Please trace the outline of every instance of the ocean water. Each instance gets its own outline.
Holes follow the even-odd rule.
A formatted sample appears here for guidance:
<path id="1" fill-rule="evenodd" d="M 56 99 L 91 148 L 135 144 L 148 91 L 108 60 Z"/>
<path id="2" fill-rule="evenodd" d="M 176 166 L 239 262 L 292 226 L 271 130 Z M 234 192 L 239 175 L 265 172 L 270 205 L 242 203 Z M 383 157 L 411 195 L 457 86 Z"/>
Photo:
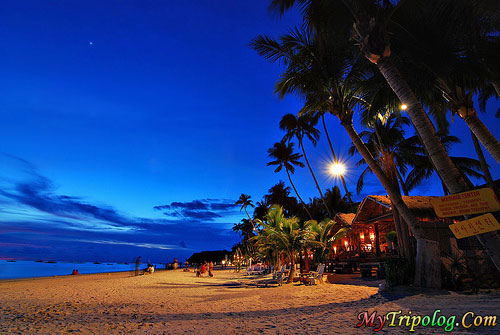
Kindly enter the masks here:
<path id="1" fill-rule="evenodd" d="M 80 274 L 102 273 L 122 271 L 131 271 L 135 269 L 135 263 L 131 264 L 105 263 L 96 264 L 92 263 L 80 263 L 62 262 L 50 263 L 31 261 L 10 261 L 0 260 L 0 279 L 10 279 L 25 278 L 70 275 L 74 269 L 78 269 Z M 141 269 L 145 268 L 146 264 L 141 264 Z"/>

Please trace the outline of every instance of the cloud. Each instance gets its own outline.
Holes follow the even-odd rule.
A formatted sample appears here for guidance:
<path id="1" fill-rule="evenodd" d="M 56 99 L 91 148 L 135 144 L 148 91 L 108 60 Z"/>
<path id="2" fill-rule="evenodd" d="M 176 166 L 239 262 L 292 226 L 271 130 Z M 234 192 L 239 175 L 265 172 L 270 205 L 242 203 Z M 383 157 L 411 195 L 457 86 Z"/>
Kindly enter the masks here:
<path id="1" fill-rule="evenodd" d="M 63 195 L 53 194 L 51 184 L 45 179 L 41 178 L 29 182 L 17 184 L 14 191 L 11 192 L 0 190 L 1 195 L 14 201 L 19 204 L 25 205 L 54 216 L 68 218 L 76 218 L 89 217 L 107 222 L 117 226 L 127 224 L 129 220 L 116 212 L 115 209 L 96 206 L 88 203 L 79 198 Z"/>
<path id="2" fill-rule="evenodd" d="M 212 199 L 208 198 L 206 199 L 194 200 L 187 202 L 173 202 L 169 204 L 155 206 L 154 209 L 161 211 L 168 217 L 172 218 L 196 221 L 211 221 L 224 216 L 234 214 L 236 211 L 235 201 L 226 199 Z"/>
<path id="3" fill-rule="evenodd" d="M 2 206 L 0 213 L 0 243 L 3 247 L 1 258 L 33 259 L 86 260 L 116 261 L 132 259 L 140 254 L 152 259 L 179 258 L 188 257 L 194 251 L 228 248 L 237 241 L 238 237 L 230 228 L 231 222 L 212 222 L 234 212 L 234 201 L 219 199 L 206 199 L 183 202 L 175 202 L 155 208 L 166 213 L 168 217 L 160 218 L 132 217 L 109 206 L 97 204 L 77 196 L 58 194 L 53 182 L 39 173 L 34 165 L 20 158 L 0 153 L 0 161 L 12 171 L 2 169 L 0 177 L 0 202 Z"/>

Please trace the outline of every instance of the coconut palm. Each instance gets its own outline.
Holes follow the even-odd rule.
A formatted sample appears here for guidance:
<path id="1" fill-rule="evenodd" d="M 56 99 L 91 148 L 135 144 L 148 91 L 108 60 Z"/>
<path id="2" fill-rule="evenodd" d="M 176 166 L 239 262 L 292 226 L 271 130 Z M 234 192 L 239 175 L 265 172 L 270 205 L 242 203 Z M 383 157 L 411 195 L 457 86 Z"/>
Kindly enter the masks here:
<path id="1" fill-rule="evenodd" d="M 279 61 L 288 66 L 276 84 L 275 90 L 282 98 L 288 94 L 297 94 L 305 98 L 306 102 L 302 112 L 314 112 L 318 110 L 324 110 L 338 118 L 354 144 L 358 150 L 382 184 L 391 198 L 395 207 L 399 209 L 406 222 L 414 228 L 416 227 L 416 220 L 403 201 L 399 192 L 389 180 L 366 147 L 353 126 L 352 119 L 355 108 L 367 106 L 357 83 L 360 77 L 358 64 L 349 63 L 343 45 L 338 48 L 326 50 L 321 42 L 316 40 L 317 35 L 308 31 L 296 29 L 282 37 L 279 41 L 266 36 L 258 36 L 251 44 L 256 51 L 270 61 Z M 415 235 L 419 235 L 418 231 L 412 229 Z"/>
<path id="2" fill-rule="evenodd" d="M 297 3 L 302 7 L 306 24 L 317 33 L 323 35 L 326 41 L 346 41 L 350 39 L 354 40 L 359 48 L 360 54 L 373 63 L 402 102 L 407 105 L 407 111 L 412 121 L 413 125 L 438 173 L 451 192 L 456 193 L 467 190 L 468 186 L 466 181 L 449 157 L 444 147 L 441 143 L 430 120 L 416 96 L 394 63 L 391 54 L 391 46 L 389 38 L 389 30 L 404 27 L 403 22 L 395 22 L 393 18 L 401 12 L 413 15 L 415 3 L 411 1 L 403 1 L 397 2 L 368 0 L 336 1 L 288 0 L 272 0 L 270 4 L 282 13 Z M 498 264 L 500 267 L 500 252 L 499 254 Z M 350 25 L 352 29 L 345 29 Z"/>
<path id="3" fill-rule="evenodd" d="M 391 166 L 395 168 L 394 173 L 404 194 L 406 195 L 424 180 L 430 177 L 434 171 L 433 167 L 427 156 L 417 136 L 413 136 L 409 138 L 405 138 L 405 133 L 404 126 L 409 124 L 408 118 L 392 114 L 388 119 L 383 122 L 379 120 L 374 123 L 372 130 L 364 131 L 359 134 L 367 145 L 373 156 Z M 478 178 L 482 176 L 479 172 L 480 164 L 477 160 L 465 157 L 451 157 L 454 162 L 466 175 Z M 457 143 L 461 140 L 454 136 L 446 135 L 446 128 L 439 133 L 441 140 L 447 149 L 453 143 Z M 359 193 L 363 187 L 365 175 L 371 172 L 368 166 L 361 174 L 358 180 L 357 191 Z M 348 152 L 352 155 L 356 152 L 356 148 L 352 145 Z M 362 159 L 355 165 L 359 166 L 365 164 L 364 159 Z M 404 176 L 408 173 L 408 168 L 412 168 L 405 179 Z"/>
<path id="4" fill-rule="evenodd" d="M 401 1 L 397 2 L 368 0 L 336 1 L 288 0 L 272 0 L 272 5 L 278 8 L 282 13 L 298 2 L 304 14 L 304 19 L 311 29 L 320 35 L 324 35 L 323 39 L 327 41 L 348 41 L 351 37 L 359 47 L 360 54 L 370 61 L 382 75 L 401 101 L 408 106 L 406 110 L 419 137 L 431 161 L 443 182 L 452 193 L 458 193 L 469 189 L 468 182 L 453 163 L 439 139 L 435 129 L 417 97 L 393 61 L 389 36 L 389 30 L 404 27 L 403 21 L 394 23 L 393 19 L 396 13 L 403 11 L 410 14 L 414 9 L 415 3 L 410 1 Z M 500 270 L 500 237 L 495 232 L 476 235 L 498 270 Z M 352 31 L 345 29 L 348 25 L 352 25 Z"/>
<path id="5" fill-rule="evenodd" d="M 490 98 L 499 96 L 500 68 L 498 57 L 500 50 L 500 39 L 497 32 L 500 24 L 498 13 L 499 9 L 498 2 L 444 0 L 437 2 L 422 2 L 418 11 L 406 16 L 402 21 L 407 23 L 407 34 L 412 37 L 411 42 L 404 43 L 405 59 L 408 64 L 401 65 L 406 69 L 415 67 L 407 77 L 411 80 L 412 87 L 418 81 L 423 89 L 418 94 L 434 115 L 445 114 L 446 110 L 451 110 L 452 116 L 457 115 L 464 119 L 471 130 L 471 136 L 487 183 L 495 189 L 489 170 L 478 142 L 478 137 L 497 162 L 500 155 L 500 144 L 487 127 L 480 120 L 477 111 L 486 112 L 486 103 Z M 478 109 L 473 102 L 474 95 L 480 103 Z M 425 25 L 415 24 L 425 20 Z M 414 76 L 415 73 L 424 75 Z"/>
<path id="6" fill-rule="evenodd" d="M 305 99 L 305 104 L 301 113 L 314 113 L 318 110 L 325 110 L 338 119 L 358 151 L 379 180 L 390 197 L 395 219 L 397 231 L 400 238 L 402 255 L 413 264 L 415 254 L 409 242 L 408 224 L 418 242 L 423 238 L 422 233 L 418 228 L 416 219 L 403 200 L 399 188 L 394 182 L 393 176 L 388 176 L 373 157 L 354 128 L 353 123 L 353 117 L 355 109 L 365 109 L 370 107 L 365 99 L 359 83 L 362 79 L 361 66 L 359 62 L 351 63 L 344 45 L 338 45 L 335 49 L 327 48 L 324 42 L 316 40 L 319 36 L 309 31 L 297 29 L 282 37 L 280 41 L 264 36 L 259 36 L 253 41 L 252 45 L 259 54 L 272 61 L 280 61 L 288 66 L 276 84 L 275 91 L 282 97 L 288 94 L 297 94 Z M 425 255 L 429 250 L 421 247 L 417 256 L 417 264 L 420 260 L 438 257 L 438 255 L 431 254 Z M 420 271 L 419 275 L 426 276 L 425 271 Z M 416 278 L 416 283 L 421 282 L 421 277 Z M 404 222 L 398 219 L 400 214 Z M 438 277 L 439 272 L 432 272 Z M 434 282 L 441 281 L 436 277 Z"/>
<path id="7" fill-rule="evenodd" d="M 304 223 L 303 227 L 300 227 L 299 221 L 297 217 L 287 218 L 283 215 L 283 213 L 281 206 L 277 205 L 271 207 L 266 218 L 267 223 L 262 223 L 264 230 L 266 243 L 274 245 L 275 247 L 286 255 L 290 261 L 291 267 L 287 283 L 291 283 L 293 279 L 295 270 L 295 263 L 298 253 L 305 247 L 315 243 L 314 240 L 315 233 L 310 230 L 311 220 Z"/>
<path id="8" fill-rule="evenodd" d="M 314 249 L 314 255 L 315 263 L 320 263 L 326 261 L 331 251 L 331 247 L 334 239 L 330 235 L 332 228 L 335 224 L 335 221 L 330 219 L 325 219 L 319 223 L 312 221 L 310 225 L 310 228 L 315 234 L 314 238 L 318 245 Z"/>
<path id="9" fill-rule="evenodd" d="M 283 207 L 284 212 L 288 216 L 295 216 L 304 217 L 299 214 L 299 207 L 297 199 L 295 197 L 291 197 L 290 194 L 291 188 L 286 186 L 283 181 L 280 180 L 279 182 L 271 187 L 266 195 L 264 195 L 264 199 L 266 204 L 277 204 Z M 265 211 L 264 216 L 266 215 L 268 210 L 270 206 L 268 206 Z"/>
<path id="10" fill-rule="evenodd" d="M 331 188 L 325 191 L 325 198 L 330 208 L 332 208 L 333 212 L 337 213 L 341 212 L 342 213 L 350 213 L 356 211 L 356 205 L 352 203 L 347 202 L 341 195 L 339 187 L 335 185 Z"/>
<path id="11" fill-rule="evenodd" d="M 254 227 L 254 225 L 250 220 L 246 219 L 242 219 L 241 222 L 233 225 L 232 230 L 237 233 L 239 233 L 241 238 L 243 242 L 247 241 L 254 236 L 252 232 L 255 232 Z"/>
<path id="12" fill-rule="evenodd" d="M 400 48 L 404 48 L 406 62 L 415 64 L 411 75 L 407 75 L 412 86 L 416 86 L 413 81 L 415 71 L 424 73 L 417 78 L 425 87 L 426 92 L 417 92 L 426 104 L 443 104 L 443 97 L 446 101 L 448 109 L 454 114 L 460 116 L 495 159 L 500 163 L 500 143 L 478 117 L 473 101 L 473 95 L 478 95 L 482 101 L 480 110 L 484 110 L 485 102 L 489 97 L 498 96 L 495 87 L 499 80 L 499 73 L 494 70 L 498 60 L 498 52 L 492 62 L 492 52 L 499 51 L 498 27 L 494 25 L 499 22 L 499 5 L 483 1 L 455 0 L 444 0 L 418 4 L 412 13 L 398 19 L 405 23 L 407 39 L 401 38 Z M 439 99 L 437 99 L 428 94 L 434 90 Z M 438 101 L 427 101 L 427 96 Z M 425 24 L 417 24 L 425 21 Z"/>
<path id="13" fill-rule="evenodd" d="M 253 227 L 254 231 L 258 233 L 258 232 L 252 219 L 248 213 L 247 208 L 249 206 L 253 208 L 254 207 L 253 202 L 250 198 L 252 197 L 250 196 L 245 194 L 241 194 L 239 198 L 236 202 L 235 205 L 241 205 L 240 211 L 241 213 L 241 210 L 244 210 L 250 221 Z"/>
<path id="14" fill-rule="evenodd" d="M 276 165 L 276 169 L 274 170 L 276 173 L 282 170 L 283 166 L 287 174 L 289 180 L 296 194 L 310 218 L 313 219 L 307 208 L 303 200 L 299 194 L 291 178 L 290 173 L 295 173 L 295 166 L 304 167 L 304 165 L 299 159 L 303 156 L 297 153 L 294 153 L 294 143 L 287 143 L 283 140 L 275 143 L 272 148 L 268 149 L 269 157 L 275 159 L 267 163 L 267 166 Z"/>
<path id="15" fill-rule="evenodd" d="M 254 210 L 254 219 L 258 219 L 262 221 L 267 213 L 270 207 L 270 203 L 264 198 L 263 197 L 262 201 L 258 201 Z"/>
<path id="16" fill-rule="evenodd" d="M 305 114 L 298 117 L 292 114 L 286 114 L 281 120 L 279 125 L 281 130 L 282 128 L 286 133 L 283 140 L 290 141 L 295 137 L 299 143 L 299 147 L 302 151 L 304 158 L 315 183 L 324 205 L 330 217 L 333 217 L 328 207 L 316 177 L 311 167 L 306 154 L 303 141 L 304 137 L 308 138 L 315 147 L 319 138 L 319 131 L 315 128 L 318 118 L 309 114 Z"/>
<path id="17" fill-rule="evenodd" d="M 420 148 L 420 152 L 415 152 L 411 159 L 413 168 L 406 177 L 405 182 L 405 189 L 409 192 L 424 181 L 424 180 L 429 178 L 435 171 L 433 166 L 421 145 L 418 137 L 414 136 L 407 139 L 408 146 L 411 142 L 415 143 Z M 467 157 L 451 156 L 453 162 L 464 176 L 468 183 L 472 184 L 467 177 L 482 178 L 481 169 L 482 169 L 481 164 L 478 160 Z M 442 135 L 438 133 L 445 147 L 449 147 L 453 143 L 459 143 L 460 141 L 457 137 L 449 135 Z M 449 191 L 443 183 L 443 189 L 445 194 L 449 194 Z"/>

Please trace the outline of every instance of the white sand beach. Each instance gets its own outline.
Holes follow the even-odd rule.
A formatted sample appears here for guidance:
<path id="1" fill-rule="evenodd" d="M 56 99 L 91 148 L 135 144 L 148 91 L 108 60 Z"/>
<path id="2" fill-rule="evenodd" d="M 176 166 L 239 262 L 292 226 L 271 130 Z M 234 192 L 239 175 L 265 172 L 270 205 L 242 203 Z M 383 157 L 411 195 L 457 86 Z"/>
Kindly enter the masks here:
<path id="1" fill-rule="evenodd" d="M 354 279 L 358 276 L 336 275 L 334 284 L 327 283 L 314 286 L 291 284 L 281 286 L 259 287 L 254 286 L 255 278 L 227 270 L 216 271 L 213 278 L 197 278 L 193 272 L 171 271 L 159 271 L 151 275 L 134 276 L 129 272 L 43 278 L 0 282 L 0 334 L 64 334 L 69 333 L 92 334 L 367 334 L 373 332 L 373 328 L 356 328 L 358 313 L 365 311 L 383 313 L 401 310 L 405 313 L 409 310 L 415 315 L 432 315 L 434 310 L 440 309 L 444 315 L 456 315 L 459 324 L 464 313 L 471 311 L 478 315 L 495 315 L 500 309 L 500 291 L 482 292 L 476 296 L 443 291 L 421 293 L 417 290 L 396 291 L 391 293 L 378 293 L 378 286 L 382 281 Z M 460 326 L 453 330 L 452 334 L 500 334 L 500 327 L 473 327 L 466 329 Z M 417 327 L 414 334 L 445 334 L 442 327 Z M 386 327 L 378 333 L 389 334 L 409 334 L 407 327 Z"/>

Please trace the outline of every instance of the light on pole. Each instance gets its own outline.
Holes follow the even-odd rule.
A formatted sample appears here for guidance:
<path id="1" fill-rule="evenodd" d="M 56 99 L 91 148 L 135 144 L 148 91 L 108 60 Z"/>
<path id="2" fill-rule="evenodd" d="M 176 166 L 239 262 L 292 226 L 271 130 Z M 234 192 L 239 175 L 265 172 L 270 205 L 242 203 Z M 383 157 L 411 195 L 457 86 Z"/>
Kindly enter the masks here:
<path id="1" fill-rule="evenodd" d="M 339 162 L 337 162 L 330 165 L 330 173 L 334 176 L 339 177 L 344 175 L 346 171 L 346 168 L 344 164 Z"/>

